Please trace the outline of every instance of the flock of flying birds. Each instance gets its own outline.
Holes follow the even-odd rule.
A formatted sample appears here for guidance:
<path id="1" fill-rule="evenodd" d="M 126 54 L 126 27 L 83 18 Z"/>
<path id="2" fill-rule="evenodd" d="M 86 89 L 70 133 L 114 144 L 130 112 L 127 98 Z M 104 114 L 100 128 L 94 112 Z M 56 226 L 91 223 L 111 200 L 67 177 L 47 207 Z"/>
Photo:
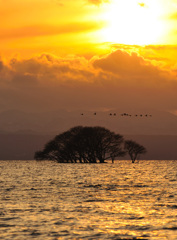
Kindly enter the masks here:
<path id="1" fill-rule="evenodd" d="M 152 117 L 152 115 L 150 114 L 138 114 L 140 115 L 136 114 L 134 115 L 126 113 L 123 113 L 119 115 L 122 117 L 133 117 L 131 116 L 140 117 Z M 115 116 L 114 117 L 118 115 L 115 113 L 110 113 L 107 115 L 111 116 Z M 95 112 L 92 114 L 96 116 L 98 114 Z M 82 117 L 84 114 L 85 113 L 81 113 Z"/>

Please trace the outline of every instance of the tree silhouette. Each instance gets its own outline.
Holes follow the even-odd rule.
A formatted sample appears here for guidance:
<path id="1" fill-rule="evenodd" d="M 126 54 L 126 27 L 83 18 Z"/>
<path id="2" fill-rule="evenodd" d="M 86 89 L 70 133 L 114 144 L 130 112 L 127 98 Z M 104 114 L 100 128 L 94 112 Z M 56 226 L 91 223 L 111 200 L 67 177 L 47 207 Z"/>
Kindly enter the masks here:
<path id="1" fill-rule="evenodd" d="M 136 159 L 137 159 L 140 154 L 145 154 L 147 151 L 145 147 L 139 144 L 134 141 L 130 140 L 126 140 L 125 143 L 124 147 L 126 151 L 129 155 L 132 161 L 132 163 L 134 163 Z"/>
<path id="2" fill-rule="evenodd" d="M 49 159 L 55 160 L 58 162 L 63 163 L 67 162 L 74 163 L 80 162 L 81 163 L 98 163 L 96 162 L 104 163 L 106 159 L 115 159 L 116 157 L 120 157 L 125 155 L 125 150 L 124 152 L 123 145 L 124 141 L 123 136 L 114 133 L 105 128 L 101 127 L 86 127 L 78 126 L 71 129 L 63 133 L 58 135 L 52 140 L 47 143 L 44 147 L 43 151 L 37 151 L 34 156 L 36 160 Z"/>

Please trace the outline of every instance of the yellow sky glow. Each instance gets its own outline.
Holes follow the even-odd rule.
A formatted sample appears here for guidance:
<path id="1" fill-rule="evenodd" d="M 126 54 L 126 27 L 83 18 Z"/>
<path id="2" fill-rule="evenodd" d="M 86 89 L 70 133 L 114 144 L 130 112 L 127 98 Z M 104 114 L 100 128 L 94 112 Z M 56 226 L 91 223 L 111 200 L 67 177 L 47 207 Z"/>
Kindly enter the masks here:
<path id="1" fill-rule="evenodd" d="M 79 0 L 74 1 L 70 0 L 28 0 L 21 2 L 21 0 L 12 0 L 6 1 L 0 0 L 0 20 L 2 24 L 0 26 L 0 55 L 9 58 L 19 55 L 23 58 L 30 57 L 37 54 L 38 55 L 42 52 L 47 52 L 52 54 L 66 56 L 64 55 L 77 54 L 90 57 L 103 54 L 108 53 L 112 50 L 112 44 L 139 45 L 176 45 L 177 33 L 177 16 L 175 10 L 177 6 L 174 0 L 167 1 L 163 0 L 146 0 L 142 1 L 136 0 Z"/>
<path id="2" fill-rule="evenodd" d="M 126 0 L 122 1 L 118 1 L 114 0 L 110 5 L 109 8 L 103 15 L 107 23 L 107 27 L 101 31 L 102 36 L 106 41 L 122 43 L 123 44 L 134 44 L 141 45 L 156 44 L 160 44 L 165 41 L 166 26 L 164 20 L 163 22 L 162 16 L 164 12 L 164 8 L 163 4 L 159 2 L 149 1 L 145 1 L 141 2 L 136 0 L 132 1 Z"/>

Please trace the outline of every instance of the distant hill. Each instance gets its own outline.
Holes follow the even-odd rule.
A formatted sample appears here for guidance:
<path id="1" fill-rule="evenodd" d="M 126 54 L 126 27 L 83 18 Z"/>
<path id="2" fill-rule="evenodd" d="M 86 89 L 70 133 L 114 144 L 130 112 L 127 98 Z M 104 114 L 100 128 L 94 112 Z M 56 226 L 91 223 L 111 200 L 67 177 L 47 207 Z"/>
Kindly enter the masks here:
<path id="1" fill-rule="evenodd" d="M 42 150 L 45 143 L 52 139 L 56 135 L 46 135 L 34 134 L 14 133 L 9 134 L 1 133 L 0 136 L 0 160 L 29 160 L 33 159 L 35 151 Z M 132 139 L 136 141 L 146 147 L 148 151 L 147 154 L 142 156 L 142 159 L 177 160 L 177 150 L 176 146 L 177 142 L 177 136 L 172 136 L 168 135 L 168 136 L 162 135 L 164 136 L 150 135 L 124 135 L 125 139 Z M 128 156 L 125 157 L 128 158 Z"/>
<path id="2" fill-rule="evenodd" d="M 146 147 L 147 151 L 146 155 L 142 155 L 143 160 L 144 159 L 155 160 L 177 160 L 177 136 L 167 135 L 126 135 L 125 138 L 128 139 L 132 139 L 136 141 Z"/>
<path id="3" fill-rule="evenodd" d="M 2 133 L 4 134 L 0 134 L 0 159 L 3 160 L 29 160 L 33 159 L 34 153 L 36 150 L 41 149 L 46 142 L 52 138 L 52 136 L 46 135 L 24 134 L 14 133 L 9 134 Z"/>
<path id="4" fill-rule="evenodd" d="M 29 133 L 36 132 L 42 134 L 54 134 L 59 133 L 77 125 L 102 126 L 114 131 L 122 134 L 147 135 L 177 135 L 177 116 L 172 114 L 168 112 L 161 112 L 149 110 L 138 111 L 132 110 L 127 111 L 119 109 L 115 110 L 103 111 L 97 111 L 96 113 L 93 111 L 68 111 L 62 110 L 47 112 L 35 112 L 31 113 L 14 110 L 5 111 L 0 113 L 0 132 L 10 132 L 8 133 L 17 132 Z"/>
<path id="5" fill-rule="evenodd" d="M 176 148 L 177 140 L 177 116 L 168 112 L 161 112 L 150 110 L 144 110 L 140 111 L 120 109 L 114 109 L 115 110 L 89 111 L 80 110 L 74 111 L 61 110 L 48 112 L 33 112 L 33 113 L 14 110 L 0 112 L 0 159 L 33 159 L 34 153 L 36 151 L 42 149 L 45 143 L 55 136 L 55 135 L 67 130 L 72 127 L 80 125 L 85 126 L 102 126 L 125 136 L 126 139 L 131 139 L 135 140 L 147 148 L 148 152 L 144 157 L 146 159 L 177 159 L 177 152 Z"/>

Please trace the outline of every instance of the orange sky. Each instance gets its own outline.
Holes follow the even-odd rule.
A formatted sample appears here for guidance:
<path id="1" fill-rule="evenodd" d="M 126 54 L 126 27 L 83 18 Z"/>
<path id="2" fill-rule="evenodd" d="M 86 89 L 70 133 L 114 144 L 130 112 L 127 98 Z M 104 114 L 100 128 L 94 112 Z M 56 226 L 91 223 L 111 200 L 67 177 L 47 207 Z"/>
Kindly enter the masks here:
<path id="1" fill-rule="evenodd" d="M 12 109 L 19 109 L 33 111 L 63 108 L 71 109 L 76 108 L 100 109 L 107 108 L 117 108 L 120 104 L 126 108 L 153 108 L 176 112 L 177 110 L 177 65 L 176 61 L 177 51 L 177 16 L 176 12 L 177 4 L 175 0 L 148 0 L 142 1 L 130 0 L 26 0 L 0 0 L 0 91 L 0 104 L 1 110 Z"/>
<path id="2" fill-rule="evenodd" d="M 100 49 L 105 50 L 103 46 L 99 46 L 106 42 L 112 42 L 121 44 L 148 45 L 157 45 L 161 44 L 168 45 L 172 45 L 176 44 L 177 17 L 176 12 L 177 3 L 173 0 L 168 1 L 162 0 L 147 0 L 143 1 L 133 0 L 74 0 L 76 1 L 68 0 L 28 0 L 24 1 L 18 0 L 8 0 L 6 1 L 0 0 L 0 52 L 4 55 L 9 55 L 19 54 L 23 57 L 28 57 L 32 54 L 39 54 L 44 51 L 56 54 L 80 54 L 92 52 L 100 53 Z"/>

